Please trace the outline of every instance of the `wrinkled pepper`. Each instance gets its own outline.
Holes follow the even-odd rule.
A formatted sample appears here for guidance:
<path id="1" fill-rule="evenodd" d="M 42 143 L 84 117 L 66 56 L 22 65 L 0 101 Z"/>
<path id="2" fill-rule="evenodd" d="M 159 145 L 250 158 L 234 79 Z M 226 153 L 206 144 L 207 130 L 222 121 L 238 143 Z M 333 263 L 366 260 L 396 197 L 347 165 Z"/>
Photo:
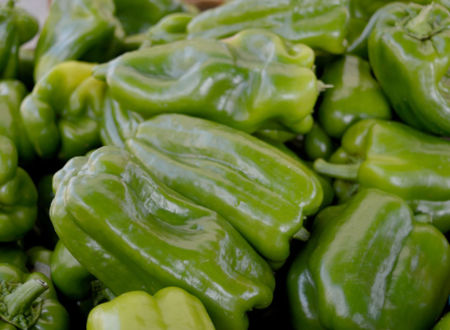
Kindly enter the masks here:
<path id="1" fill-rule="evenodd" d="M 56 156 L 62 159 L 68 159 L 74 156 L 80 155 L 100 145 L 100 120 L 102 115 L 105 90 L 105 84 L 91 76 L 93 65 L 81 62 L 65 62 L 56 66 L 36 84 L 31 94 L 26 97 L 21 105 L 21 114 L 26 133 L 36 152 L 40 157 L 49 158 Z"/>
<path id="2" fill-rule="evenodd" d="M 94 278 L 72 255 L 68 249 L 64 245 L 60 240 L 56 246 L 50 260 L 51 277 L 53 282 L 57 289 L 63 293 L 66 296 L 72 299 L 83 299 L 87 297 L 91 289 L 91 283 Z"/>
<path id="3" fill-rule="evenodd" d="M 340 54 L 345 51 L 347 44 L 348 25 L 350 14 L 348 6 L 350 0 L 232 0 L 217 8 L 206 11 L 195 17 L 189 24 L 187 28 L 190 38 L 202 37 L 211 38 L 219 38 L 228 37 L 245 29 L 254 28 L 263 28 L 271 31 L 292 42 L 300 42 L 312 47 L 336 54 Z"/>
<path id="4" fill-rule="evenodd" d="M 174 112 L 192 115 L 216 121 L 251 133 L 272 122 L 278 123 L 296 133 L 305 133 L 311 129 L 313 122 L 311 114 L 318 95 L 320 85 L 312 70 L 314 62 L 314 52 L 307 46 L 300 44 L 288 44 L 275 34 L 262 30 L 247 30 L 223 41 L 203 39 L 185 40 L 143 49 L 128 53 L 94 70 L 95 77 L 106 81 L 112 97 L 122 105 L 147 117 L 161 113 Z"/>
<path id="5" fill-rule="evenodd" d="M 290 241 L 302 227 L 304 217 L 315 213 L 322 203 L 323 195 L 320 182 L 313 172 L 306 166 L 277 148 L 241 131 L 203 119 L 174 114 L 157 116 L 138 125 L 134 136 L 125 142 L 126 149 L 147 169 L 172 189 L 197 203 L 218 213 L 236 228 L 258 252 L 272 263 L 282 264 L 289 255 Z"/>
<path id="6" fill-rule="evenodd" d="M 326 67 L 321 79 L 326 84 L 331 86 L 324 92 L 322 102 L 318 109 L 318 115 L 319 121 L 326 133 L 330 136 L 336 138 L 340 138 L 347 128 L 359 120 L 368 118 L 385 119 L 391 119 L 391 112 L 389 104 L 377 81 L 372 77 L 369 63 L 356 56 L 351 55 L 347 55 L 336 60 Z"/>
<path id="7" fill-rule="evenodd" d="M 58 301 L 53 287 L 51 282 L 46 276 L 39 272 L 31 273 L 26 273 L 14 266 L 9 264 L 4 263 L 0 265 L 0 328 L 9 330 L 20 329 L 64 330 L 69 328 L 69 316 L 66 310 Z"/>
<path id="8" fill-rule="evenodd" d="M 378 17 L 369 38 L 369 59 L 375 75 L 395 111 L 401 119 L 410 125 L 421 130 L 440 135 L 450 135 L 450 9 L 435 3 L 425 6 L 414 4 L 408 4 L 394 3 L 384 8 L 383 14 Z"/>
<path id="9" fill-rule="evenodd" d="M 402 329 L 409 330 L 430 328 L 439 316 L 446 303 L 450 289 L 450 247 L 445 237 L 433 226 L 418 222 L 405 201 L 398 197 L 375 189 L 360 190 L 347 204 L 326 208 L 315 218 L 311 239 L 297 257 L 290 268 L 287 281 L 293 324 L 296 329 Z"/>
<path id="10" fill-rule="evenodd" d="M 398 122 L 369 119 L 358 122 L 347 130 L 342 139 L 342 145 L 330 159 L 330 163 L 318 159 L 313 166 L 317 172 L 337 178 L 357 182 L 363 187 L 377 188 L 397 195 L 408 201 L 415 212 L 430 216 L 432 223 L 444 232 L 450 230 L 450 142 L 421 132 Z"/>
<path id="11" fill-rule="evenodd" d="M 158 291 L 154 296 L 142 291 L 134 291 L 125 293 L 111 301 L 100 305 L 96 307 L 90 312 L 87 323 L 87 330 L 109 330 L 113 328 L 116 330 L 124 330 L 128 329 L 139 330 L 145 330 L 149 329 L 160 330 L 214 330 L 214 326 L 203 304 L 194 296 L 182 289 L 175 287 L 168 287 Z"/>
<path id="12" fill-rule="evenodd" d="M 19 54 L 20 46 L 29 40 L 32 39 L 39 29 L 38 21 L 34 17 L 24 10 L 15 6 L 15 0 L 8 0 L 0 4 L 0 79 L 16 78 L 19 72 Z"/>
<path id="13" fill-rule="evenodd" d="M 25 86 L 19 80 L 2 80 L 0 83 L 0 135 L 4 135 L 10 138 L 14 143 L 17 149 L 21 160 L 27 161 L 33 158 L 34 154 L 34 149 L 25 132 L 24 126 L 20 112 L 20 105 L 27 93 Z"/>
<path id="14" fill-rule="evenodd" d="M 70 252 L 84 267 L 117 295 L 134 290 L 143 290 L 151 294 L 166 286 L 178 286 L 197 296 L 204 304 L 218 329 L 245 329 L 248 323 L 245 313 L 249 309 L 266 307 L 271 303 L 274 286 L 274 277 L 270 267 L 239 234 L 232 226 L 215 212 L 197 205 L 162 184 L 125 150 L 115 147 L 103 147 L 83 157 L 72 158 L 54 177 L 55 198 L 52 203 L 50 215 L 58 236 Z"/>
<path id="15" fill-rule="evenodd" d="M 37 213 L 37 191 L 30 177 L 22 168 L 18 167 L 18 153 L 13 141 L 4 136 L 0 135 L 0 242 L 9 242 L 17 240 L 23 237 L 33 227 Z"/>

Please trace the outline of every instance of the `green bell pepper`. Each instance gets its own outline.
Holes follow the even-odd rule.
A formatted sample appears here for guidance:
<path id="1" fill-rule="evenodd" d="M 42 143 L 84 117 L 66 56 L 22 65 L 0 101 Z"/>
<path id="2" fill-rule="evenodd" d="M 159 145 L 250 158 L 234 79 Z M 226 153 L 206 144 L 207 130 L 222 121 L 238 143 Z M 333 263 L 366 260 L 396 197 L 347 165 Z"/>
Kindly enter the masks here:
<path id="1" fill-rule="evenodd" d="M 49 158 L 57 155 L 60 159 L 68 159 L 74 156 L 80 155 L 100 145 L 100 120 L 102 113 L 104 97 L 106 87 L 104 83 L 91 77 L 93 65 L 80 62 L 65 62 L 56 66 L 42 79 L 36 84 L 31 94 L 26 97 L 21 106 L 21 114 L 26 132 L 36 152 L 40 157 Z"/>
<path id="2" fill-rule="evenodd" d="M 46 276 L 41 273 L 37 272 L 29 274 L 24 272 L 12 265 L 8 264 L 0 264 L 0 287 L 1 291 L 0 296 L 0 328 L 9 330 L 20 329 L 64 330 L 69 328 L 69 316 L 66 310 L 58 301 L 50 280 Z"/>
<path id="3" fill-rule="evenodd" d="M 252 136 L 238 130 L 203 119 L 174 114 L 157 116 L 138 125 L 135 134 L 125 142 L 126 148 L 148 171 L 156 176 L 167 186 L 197 203 L 218 213 L 236 228 L 258 252 L 272 263 L 279 265 L 283 263 L 290 253 L 290 240 L 302 227 L 304 217 L 315 213 L 322 203 L 323 193 L 319 180 L 308 167 L 280 150 Z"/>
<path id="4" fill-rule="evenodd" d="M 312 47 L 336 54 L 340 54 L 345 51 L 347 44 L 346 40 L 350 15 L 348 7 L 349 0 L 236 0 L 228 2 L 217 8 L 203 12 L 192 20 L 187 27 L 190 38 L 200 37 L 215 38 L 227 37 L 248 28 L 263 28 L 271 31 L 292 42 L 298 43 L 300 42 Z"/>
<path id="5" fill-rule="evenodd" d="M 19 247 L 16 243 L 2 243 L 0 246 L 0 264 L 6 263 L 12 265 L 25 272 L 27 271 L 26 265 L 28 257 L 24 250 Z"/>
<path id="6" fill-rule="evenodd" d="M 440 135 L 450 135 L 450 10 L 435 3 L 425 6 L 410 4 L 395 3 L 384 8 L 383 14 L 378 17 L 369 38 L 369 59 L 375 75 L 397 114 L 404 121 L 415 128 Z"/>
<path id="7" fill-rule="evenodd" d="M 158 291 L 154 296 L 142 291 L 138 291 L 128 292 L 123 294 L 111 301 L 100 305 L 96 307 L 90 312 L 87 323 L 87 330 L 109 330 L 113 328 L 117 330 L 133 329 L 134 330 L 145 330 L 149 329 L 160 330 L 178 329 L 191 330 L 214 330 L 214 326 L 209 317 L 203 304 L 194 296 L 182 289 L 175 287 L 168 287 Z"/>
<path id="8" fill-rule="evenodd" d="M 266 307 L 271 303 L 274 286 L 274 277 L 270 267 L 227 221 L 214 212 L 193 203 L 156 180 L 129 152 L 116 147 L 103 147 L 84 157 L 73 158 L 54 177 L 54 188 L 56 195 L 50 210 L 51 220 L 60 239 L 71 253 L 84 267 L 117 295 L 128 291 L 143 290 L 151 294 L 166 286 L 178 286 L 197 296 L 205 305 L 216 326 L 221 329 L 243 329 L 247 327 L 246 310 Z"/>
<path id="9" fill-rule="evenodd" d="M 449 330 L 450 328 L 450 313 L 446 313 L 433 328 L 433 330 Z"/>
<path id="10" fill-rule="evenodd" d="M 450 247 L 445 237 L 433 226 L 416 221 L 407 203 L 397 196 L 373 189 L 367 189 L 360 192 L 346 204 L 330 207 L 322 211 L 315 219 L 311 239 L 297 257 L 289 270 L 287 284 L 294 326 L 298 329 L 402 329 L 409 330 L 430 328 L 439 316 L 446 303 L 450 289 Z"/>
<path id="11" fill-rule="evenodd" d="M 0 135 L 4 135 L 10 138 L 15 144 L 18 150 L 20 160 L 29 161 L 34 157 L 34 149 L 25 132 L 23 123 L 20 112 L 20 105 L 27 93 L 25 86 L 19 80 L 2 80 L 0 83 Z"/>
<path id="12" fill-rule="evenodd" d="M 305 134 L 303 144 L 304 153 L 310 160 L 314 160 L 320 158 L 326 159 L 332 154 L 333 150 L 333 144 L 330 138 L 321 126 L 315 123 L 311 131 Z"/>
<path id="13" fill-rule="evenodd" d="M 315 170 L 322 174 L 346 180 L 358 182 L 362 187 L 377 188 L 397 195 L 408 201 L 415 212 L 429 215 L 434 225 L 444 232 L 450 230 L 450 142 L 421 132 L 397 122 L 369 119 L 358 122 L 347 130 L 342 139 L 342 145 L 330 159 L 331 163 L 321 160 L 317 160 L 314 165 Z"/>
<path id="14" fill-rule="evenodd" d="M 37 213 L 37 191 L 30 177 L 22 168 L 18 167 L 18 155 L 17 150 L 13 142 L 7 137 L 0 135 L 0 242 L 10 242 L 21 238 L 33 227 Z"/>
<path id="15" fill-rule="evenodd" d="M 43 274 L 48 278 L 51 279 L 50 261 L 53 253 L 52 251 L 41 246 L 35 246 L 27 250 L 26 254 L 28 259 L 27 263 L 29 268 L 31 272 L 39 272 Z"/>
<path id="16" fill-rule="evenodd" d="M 19 52 L 20 46 L 29 40 L 32 39 L 39 29 L 38 21 L 28 13 L 22 9 L 15 7 L 15 0 L 9 0 L 0 5 L 0 79 L 12 78 L 16 78 L 19 70 Z"/>
<path id="17" fill-rule="evenodd" d="M 119 51 L 118 41 L 124 38 L 124 33 L 120 23 L 114 15 L 115 7 L 113 0 L 60 0 L 52 2 L 49 15 L 42 29 L 35 52 L 35 70 L 34 75 L 36 83 L 52 68 L 59 63 L 70 60 L 104 61 L 114 57 Z"/>
<path id="18" fill-rule="evenodd" d="M 368 118 L 385 119 L 391 119 L 391 113 L 389 104 L 380 87 L 376 80 L 372 77 L 369 63 L 356 56 L 348 55 L 338 59 L 326 67 L 321 79 L 324 83 L 333 86 L 327 89 L 323 95 L 323 99 L 318 109 L 318 115 L 319 121 L 326 133 L 330 136 L 336 138 L 340 138 L 347 128 L 359 120 Z"/>
<path id="19" fill-rule="evenodd" d="M 300 44 L 289 45 L 275 34 L 262 30 L 246 30 L 231 38 L 221 41 L 203 39 L 185 40 L 131 52 L 95 69 L 94 76 L 107 82 L 112 97 L 121 104 L 147 117 L 161 113 L 175 112 L 197 116 L 216 121 L 252 133 L 273 121 L 297 133 L 305 133 L 311 129 L 313 122 L 311 114 L 319 92 L 319 84 L 312 69 L 314 62 L 314 52 L 307 46 Z"/>
<path id="20" fill-rule="evenodd" d="M 91 289 L 91 283 L 94 278 L 72 255 L 60 240 L 56 246 L 50 260 L 51 276 L 53 282 L 58 290 L 62 292 L 66 296 L 72 299 L 83 299 L 87 297 Z"/>

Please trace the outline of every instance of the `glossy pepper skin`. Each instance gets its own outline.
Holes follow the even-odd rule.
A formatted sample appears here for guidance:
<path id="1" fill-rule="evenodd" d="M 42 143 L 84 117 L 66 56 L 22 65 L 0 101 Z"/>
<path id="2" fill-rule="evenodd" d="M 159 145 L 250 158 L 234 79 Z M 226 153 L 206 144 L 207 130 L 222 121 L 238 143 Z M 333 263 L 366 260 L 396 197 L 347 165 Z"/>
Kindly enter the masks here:
<path id="1" fill-rule="evenodd" d="M 31 160 L 34 156 L 34 149 L 25 131 L 20 111 L 20 105 L 27 93 L 25 86 L 19 80 L 2 80 L 0 83 L 0 135 L 4 135 L 10 138 L 14 143 L 18 150 L 19 156 L 20 159 L 26 161 Z"/>
<path id="2" fill-rule="evenodd" d="M 450 313 L 446 313 L 433 328 L 433 330 L 446 330 L 450 329 Z"/>
<path id="3" fill-rule="evenodd" d="M 373 118 L 386 120 L 391 118 L 391 112 L 389 104 L 377 81 L 372 77 L 370 67 L 368 62 L 356 56 L 351 55 L 347 55 L 336 60 L 326 67 L 321 79 L 326 84 L 331 86 L 324 92 L 322 102 L 319 107 L 318 114 L 319 121 L 325 132 L 330 136 L 336 138 L 340 138 L 344 133 L 346 129 L 357 121 L 362 119 Z"/>
<path id="4" fill-rule="evenodd" d="M 205 305 L 217 328 L 224 329 L 245 329 L 247 325 L 245 311 L 254 308 L 264 308 L 270 304 L 274 287 L 274 277 L 269 266 L 240 235 L 234 228 L 215 212 L 197 205 L 173 191 L 158 181 L 125 150 L 115 147 L 103 147 L 84 157 L 73 158 L 54 176 L 54 188 L 56 195 L 51 207 L 50 215 L 58 236 L 70 252 L 83 266 L 117 295 L 128 291 L 143 290 L 151 294 L 166 286 L 178 286 L 197 296 Z"/>
<path id="5" fill-rule="evenodd" d="M 63 159 L 68 159 L 74 156 L 80 155 L 100 145 L 99 123 L 102 113 L 104 97 L 106 87 L 104 83 L 91 77 L 93 65 L 82 62 L 65 62 L 56 66 L 36 84 L 31 94 L 26 97 L 21 105 L 21 114 L 26 132 L 37 154 L 41 157 L 46 158 L 57 157 Z"/>
<path id="6" fill-rule="evenodd" d="M 118 52 L 118 40 L 125 36 L 120 23 L 114 15 L 115 8 L 113 0 L 59 0 L 53 2 L 39 38 L 35 54 L 35 70 L 34 75 L 36 83 L 52 68 L 59 63 L 70 60 L 105 61 L 115 56 Z"/>
<path id="7" fill-rule="evenodd" d="M 287 284 L 294 326 L 298 329 L 409 329 L 426 329 L 431 327 L 444 307 L 449 294 L 450 254 L 450 247 L 445 237 L 435 228 L 428 224 L 417 222 L 406 202 L 397 196 L 373 189 L 361 190 L 346 204 L 330 207 L 322 211 L 315 219 L 311 239 L 297 257 L 289 270 Z"/>
<path id="8" fill-rule="evenodd" d="M 401 119 L 410 125 L 421 130 L 440 135 L 450 135 L 450 81 L 449 77 L 450 67 L 450 9 L 435 3 L 425 6 L 396 3 L 389 5 L 377 20 L 369 39 L 369 59 L 375 75 L 393 108 Z"/>
<path id="9" fill-rule="evenodd" d="M 62 330 L 69 329 L 69 316 L 67 312 L 57 299 L 56 293 L 51 282 L 46 276 L 39 272 L 31 273 L 27 273 L 12 265 L 4 263 L 0 265 L 0 284 L 1 290 L 0 301 L 4 308 L 0 312 L 0 328 L 9 330 L 20 329 L 47 330 Z"/>
<path id="10" fill-rule="evenodd" d="M 332 154 L 333 150 L 333 144 L 329 135 L 325 132 L 321 126 L 314 122 L 313 128 L 304 136 L 303 148 L 306 155 L 310 160 L 314 160 L 320 158 L 326 159 Z"/>
<path id="11" fill-rule="evenodd" d="M 153 296 L 143 291 L 134 291 L 125 293 L 111 301 L 100 305 L 96 307 L 90 312 L 87 323 L 87 330 L 108 330 L 112 327 L 117 330 L 133 329 L 134 330 L 145 330 L 149 329 L 162 330 L 176 329 L 193 330 L 214 330 L 214 326 L 205 308 L 199 299 L 182 289 L 175 287 L 168 287 L 160 290 Z"/>
<path id="12" fill-rule="evenodd" d="M 182 113 L 200 117 L 219 122 L 251 133 L 271 123 L 277 123 L 296 133 L 304 133 L 311 129 L 313 121 L 311 114 L 319 92 L 319 84 L 312 69 L 314 61 L 314 52 L 307 46 L 300 44 L 288 44 L 275 34 L 262 30 L 246 30 L 231 38 L 222 41 L 203 39 L 185 40 L 128 53 L 110 62 L 95 69 L 94 76 L 107 82 L 112 97 L 121 104 L 146 117 L 162 113 Z"/>
<path id="13" fill-rule="evenodd" d="M 29 40 L 32 39 L 39 29 L 38 21 L 28 13 L 22 9 L 15 7 L 15 0 L 9 0 L 0 5 L 0 79 L 15 78 L 17 77 L 19 70 L 19 52 L 20 46 Z"/>
<path id="14" fill-rule="evenodd" d="M 368 187 L 377 188 L 397 195 L 408 201 L 415 212 L 429 215 L 433 224 L 444 232 L 450 230 L 450 142 L 421 132 L 400 123 L 371 119 L 361 121 L 349 128 L 342 138 L 342 145 L 330 159 L 331 164 L 321 160 L 317 160 L 314 165 L 315 170 L 323 174 L 346 180 L 358 182 L 361 187 Z"/>
<path id="15" fill-rule="evenodd" d="M 72 299 L 83 299 L 87 297 L 91 289 L 91 282 L 94 278 L 72 255 L 68 249 L 64 245 L 60 240 L 56 246 L 50 260 L 51 277 L 53 282 L 58 289 L 60 291 L 66 296 Z"/>
<path id="16" fill-rule="evenodd" d="M 335 54 L 340 54 L 345 51 L 349 17 L 348 0 L 234 0 L 214 9 L 203 12 L 190 22 L 187 29 L 190 38 L 200 37 L 213 38 L 220 38 L 227 37 L 248 28 L 265 28 L 292 42 L 300 43 Z"/>
<path id="17" fill-rule="evenodd" d="M 37 191 L 30 177 L 22 168 L 18 167 L 18 155 L 17 150 L 13 142 L 7 137 L 0 135 L 0 236 L 0 242 L 9 242 L 17 240 L 23 237 L 33 227 L 37 213 Z"/>
<path id="18" fill-rule="evenodd" d="M 315 213 L 322 203 L 323 193 L 318 177 L 306 166 L 277 148 L 241 131 L 206 120 L 177 114 L 157 116 L 138 125 L 134 136 L 125 142 L 126 149 L 150 172 L 164 182 L 167 186 L 197 203 L 218 213 L 236 228 L 258 252 L 272 263 L 282 264 L 289 255 L 290 241 L 302 226 L 304 217 Z"/>

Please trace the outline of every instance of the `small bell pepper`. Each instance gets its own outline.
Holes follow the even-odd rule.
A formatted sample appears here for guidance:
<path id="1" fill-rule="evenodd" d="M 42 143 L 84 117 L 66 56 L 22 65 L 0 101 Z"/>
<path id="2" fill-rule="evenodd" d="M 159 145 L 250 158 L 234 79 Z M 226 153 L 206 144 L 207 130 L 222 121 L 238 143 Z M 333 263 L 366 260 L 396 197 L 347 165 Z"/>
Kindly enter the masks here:
<path id="1" fill-rule="evenodd" d="M 347 42 L 348 25 L 350 14 L 348 7 L 348 0 L 253 0 L 232 0 L 219 7 L 203 12 L 192 20 L 188 26 L 189 37 L 221 38 L 230 36 L 245 29 L 254 28 L 263 28 L 271 31 L 292 42 L 300 43 L 335 54 L 340 54 L 345 51 Z"/>
<path id="2" fill-rule="evenodd" d="M 314 160 L 320 158 L 326 159 L 332 154 L 333 150 L 333 144 L 330 138 L 321 126 L 315 123 L 311 131 L 305 134 L 303 144 L 304 153 L 310 160 Z"/>
<path id="3" fill-rule="evenodd" d="M 0 246 L 0 264 L 6 263 L 12 265 L 25 272 L 28 270 L 26 266 L 28 257 L 24 250 L 19 247 L 16 243 L 2 243 Z"/>
<path id="4" fill-rule="evenodd" d="M 25 251 L 28 259 L 27 263 L 29 268 L 32 273 L 37 272 L 44 274 L 47 278 L 51 279 L 50 261 L 53 253 L 52 251 L 41 246 L 35 246 Z"/>
<path id="5" fill-rule="evenodd" d="M 21 105 L 21 114 L 26 133 L 36 152 L 40 157 L 49 158 L 56 156 L 62 159 L 68 159 L 74 156 L 83 154 L 100 145 L 99 123 L 101 118 L 106 87 L 104 83 L 91 77 L 93 65 L 81 62 L 65 62 L 56 66 L 42 79 L 36 84 L 31 94 L 26 97 Z"/>
<path id="6" fill-rule="evenodd" d="M 15 0 L 7 0 L 0 4 L 0 79 L 17 78 L 19 70 L 19 54 L 20 46 L 29 40 L 32 39 L 39 29 L 38 21 L 25 10 L 15 7 Z"/>
<path id="7" fill-rule="evenodd" d="M 12 140 L 4 136 L 0 135 L 0 230 L 0 242 L 9 242 L 17 240 L 23 237 L 33 227 L 37 213 L 37 191 L 30 177 L 22 168 L 18 167 L 18 155 L 17 150 Z"/>
<path id="8" fill-rule="evenodd" d="M 316 171 L 325 175 L 346 180 L 358 182 L 361 187 L 368 187 L 377 188 L 397 195 L 408 201 L 415 212 L 429 215 L 433 224 L 444 232 L 450 230 L 450 142 L 421 132 L 397 122 L 369 119 L 358 122 L 347 130 L 342 139 L 342 145 L 331 158 L 329 163 L 322 160 L 316 160 L 314 167 Z"/>
<path id="9" fill-rule="evenodd" d="M 50 280 L 44 274 L 37 272 L 28 274 L 9 264 L 0 264 L 0 286 L 1 290 L 0 297 L 0 328 L 9 330 L 20 329 L 64 330 L 69 328 L 69 316 L 66 310 L 58 301 Z"/>
<path id="10" fill-rule="evenodd" d="M 433 328 L 433 330 L 449 330 L 450 328 L 450 313 L 446 313 Z"/>
<path id="11" fill-rule="evenodd" d="M 34 157 L 34 149 L 25 132 L 23 123 L 20 112 L 20 105 L 27 93 L 25 86 L 19 80 L 2 80 L 0 83 L 0 135 L 4 135 L 10 138 L 15 144 L 21 160 L 28 161 Z"/>
<path id="12" fill-rule="evenodd" d="M 87 297 L 91 289 L 91 283 L 94 278 L 72 255 L 60 240 L 56 246 L 50 260 L 51 276 L 53 282 L 57 289 L 63 293 L 66 296 L 72 299 L 83 299 Z"/>
<path id="13" fill-rule="evenodd" d="M 125 293 L 111 301 L 100 305 L 96 307 L 90 312 L 87 323 L 87 330 L 109 330 L 113 328 L 116 330 L 124 330 L 128 329 L 139 330 L 145 330 L 149 329 L 160 330 L 178 329 L 191 330 L 214 330 L 214 326 L 203 304 L 194 296 L 182 289 L 175 287 L 168 287 L 158 291 L 154 296 L 142 291 L 134 291 Z"/>
<path id="14" fill-rule="evenodd" d="M 345 204 L 326 208 L 315 219 L 310 240 L 294 261 L 289 271 L 287 283 L 293 323 L 296 329 L 333 329 L 337 330 L 360 329 L 429 329 L 439 316 L 446 303 L 450 289 L 450 247 L 444 235 L 431 225 L 418 222 L 405 201 L 398 197 L 375 189 L 367 189 L 361 191 Z"/>
<path id="15" fill-rule="evenodd" d="M 248 30 L 222 41 L 203 39 L 185 40 L 128 53 L 106 64 L 97 67 L 94 72 L 95 77 L 106 81 L 112 97 L 122 105 L 139 113 L 147 118 L 160 113 L 182 113 L 213 120 L 252 133 L 271 122 L 277 123 L 296 133 L 305 133 L 311 129 L 313 122 L 311 114 L 319 92 L 319 84 L 312 69 L 314 62 L 314 52 L 307 46 L 300 44 L 288 44 L 275 34 L 262 30 Z"/>
<path id="16" fill-rule="evenodd" d="M 57 233 L 64 245 L 83 266 L 117 295 L 128 291 L 143 290 L 151 294 L 166 286 L 178 286 L 197 296 L 204 304 L 217 327 L 221 329 L 246 329 L 248 321 L 245 314 L 248 309 L 268 307 L 272 299 L 274 286 L 273 272 L 269 266 L 231 225 L 215 212 L 197 205 L 168 188 L 157 180 L 127 151 L 116 147 L 102 147 L 84 157 L 73 157 L 54 177 L 54 188 L 56 195 L 50 210 L 51 219 Z"/>
<path id="17" fill-rule="evenodd" d="M 384 8 L 383 14 L 378 17 L 369 38 L 369 59 L 375 75 L 395 111 L 401 119 L 411 126 L 432 133 L 440 135 L 450 135 L 450 100 L 449 96 L 450 84 L 449 74 L 450 70 L 450 9 L 434 3 L 424 7 L 413 3 L 409 4 L 394 3 Z"/>
<path id="18" fill-rule="evenodd" d="M 336 138 L 340 138 L 347 128 L 359 120 L 368 118 L 385 119 L 391 119 L 391 112 L 389 104 L 377 81 L 372 77 L 369 63 L 356 56 L 351 55 L 347 55 L 336 60 L 326 67 L 321 79 L 326 84 L 331 86 L 324 92 L 322 102 L 318 109 L 318 115 L 319 121 L 326 133 L 330 136 Z"/>
<path id="19" fill-rule="evenodd" d="M 304 217 L 315 213 L 322 203 L 323 193 L 319 180 L 308 167 L 280 150 L 250 135 L 226 126 L 202 119 L 175 114 L 157 116 L 138 125 L 135 134 L 125 142 L 126 148 L 147 170 L 155 175 L 169 187 L 197 203 L 218 213 L 236 228 L 258 252 L 272 263 L 282 264 L 290 253 L 290 240 L 302 227 Z"/>

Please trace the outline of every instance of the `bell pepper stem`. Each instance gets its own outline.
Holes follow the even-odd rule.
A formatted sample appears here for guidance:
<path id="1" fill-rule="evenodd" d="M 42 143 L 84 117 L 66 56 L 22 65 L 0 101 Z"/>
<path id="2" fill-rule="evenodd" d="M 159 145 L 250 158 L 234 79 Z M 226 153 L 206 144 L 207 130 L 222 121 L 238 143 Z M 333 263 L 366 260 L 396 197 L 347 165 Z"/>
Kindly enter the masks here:
<path id="1" fill-rule="evenodd" d="M 314 163 L 314 169 L 319 173 L 328 176 L 345 180 L 356 181 L 358 176 L 358 172 L 360 165 L 359 163 L 353 164 L 333 164 L 326 161 L 322 159 L 317 159 Z"/>
<path id="2" fill-rule="evenodd" d="M 30 279 L 4 298 L 4 302 L 7 304 L 8 314 L 12 317 L 23 312 L 28 309 L 35 300 L 44 292 L 48 289 L 48 285 L 43 281 L 35 279 Z"/>
<path id="3" fill-rule="evenodd" d="M 433 30 L 432 26 L 429 22 L 429 18 L 431 13 L 432 5 L 428 5 L 423 8 L 418 15 L 409 21 L 406 25 L 406 29 L 415 37 L 419 39 L 425 39 L 429 37 Z"/>
<path id="4" fill-rule="evenodd" d="M 310 232 L 303 227 L 295 234 L 294 234 L 293 238 L 304 242 L 308 241 L 311 235 L 310 236 Z"/>

